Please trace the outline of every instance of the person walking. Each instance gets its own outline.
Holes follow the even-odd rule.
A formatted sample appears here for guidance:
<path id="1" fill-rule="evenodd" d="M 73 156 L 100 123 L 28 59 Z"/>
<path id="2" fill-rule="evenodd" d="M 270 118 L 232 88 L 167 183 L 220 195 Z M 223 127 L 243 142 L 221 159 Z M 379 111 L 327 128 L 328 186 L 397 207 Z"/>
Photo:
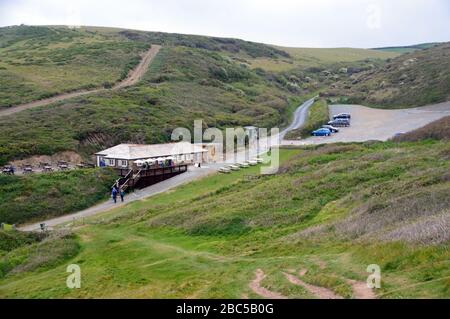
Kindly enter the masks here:
<path id="1" fill-rule="evenodd" d="M 115 185 L 112 189 L 112 197 L 114 201 L 115 204 L 117 201 L 117 193 L 118 193 L 116 188 Z"/>
<path id="2" fill-rule="evenodd" d="M 120 194 L 121 202 L 124 202 L 125 191 L 121 188 L 120 190 Z"/>

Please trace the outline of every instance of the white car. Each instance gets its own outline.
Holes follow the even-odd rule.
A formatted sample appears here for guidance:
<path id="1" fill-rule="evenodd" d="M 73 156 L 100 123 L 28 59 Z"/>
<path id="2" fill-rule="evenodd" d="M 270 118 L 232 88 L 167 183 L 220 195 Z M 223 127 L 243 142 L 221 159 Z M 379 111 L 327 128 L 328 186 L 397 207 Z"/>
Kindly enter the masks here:
<path id="1" fill-rule="evenodd" d="M 324 128 L 328 129 L 333 133 L 338 133 L 339 131 L 339 129 L 331 125 L 323 125 L 322 128 Z"/>

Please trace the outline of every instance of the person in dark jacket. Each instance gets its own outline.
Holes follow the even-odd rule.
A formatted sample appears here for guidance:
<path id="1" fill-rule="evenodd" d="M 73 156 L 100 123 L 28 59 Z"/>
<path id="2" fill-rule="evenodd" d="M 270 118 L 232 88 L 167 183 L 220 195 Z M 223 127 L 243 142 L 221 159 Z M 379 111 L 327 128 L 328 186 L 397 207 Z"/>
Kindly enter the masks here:
<path id="1" fill-rule="evenodd" d="M 117 194 L 118 192 L 115 186 L 112 188 L 112 197 L 114 201 L 115 204 L 117 201 Z"/>
<path id="2" fill-rule="evenodd" d="M 121 202 L 124 202 L 125 191 L 121 188 L 120 190 L 120 194 Z"/>

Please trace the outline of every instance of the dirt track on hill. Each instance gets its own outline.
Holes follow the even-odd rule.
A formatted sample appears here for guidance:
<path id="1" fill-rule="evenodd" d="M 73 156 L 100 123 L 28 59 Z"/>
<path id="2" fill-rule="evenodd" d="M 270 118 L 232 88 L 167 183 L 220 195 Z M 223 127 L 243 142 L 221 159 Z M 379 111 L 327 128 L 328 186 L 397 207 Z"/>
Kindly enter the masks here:
<path id="1" fill-rule="evenodd" d="M 257 269 L 255 273 L 255 279 L 250 282 L 249 284 L 249 288 L 256 294 L 264 298 L 269 299 L 287 299 L 287 297 L 277 292 L 274 292 L 267 289 L 261 286 L 261 282 L 266 276 L 262 270 L 261 269 Z"/>
<path id="2" fill-rule="evenodd" d="M 113 86 L 111 89 L 99 88 L 88 90 L 82 90 L 61 94 L 45 99 L 35 101 L 15 106 L 0 110 L 0 117 L 6 116 L 29 109 L 50 104 L 55 102 L 59 102 L 68 99 L 89 94 L 112 90 L 116 90 L 136 84 L 143 76 L 147 70 L 150 64 L 159 51 L 161 47 L 160 45 L 152 45 L 150 49 L 143 55 L 141 60 L 137 67 L 130 72 L 127 78 Z"/>

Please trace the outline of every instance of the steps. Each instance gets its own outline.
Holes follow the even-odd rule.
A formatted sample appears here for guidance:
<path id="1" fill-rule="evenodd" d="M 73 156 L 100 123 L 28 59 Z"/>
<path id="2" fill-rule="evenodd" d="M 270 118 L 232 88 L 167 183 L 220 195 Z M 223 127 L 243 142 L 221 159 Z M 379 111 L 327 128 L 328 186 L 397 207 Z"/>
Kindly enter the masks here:
<path id="1" fill-rule="evenodd" d="M 111 188 L 115 186 L 119 189 L 121 189 L 125 191 L 129 188 L 134 187 L 138 181 L 141 177 L 141 170 L 134 172 L 131 168 L 128 173 L 125 176 L 118 179 L 115 182 L 111 187 Z"/>

